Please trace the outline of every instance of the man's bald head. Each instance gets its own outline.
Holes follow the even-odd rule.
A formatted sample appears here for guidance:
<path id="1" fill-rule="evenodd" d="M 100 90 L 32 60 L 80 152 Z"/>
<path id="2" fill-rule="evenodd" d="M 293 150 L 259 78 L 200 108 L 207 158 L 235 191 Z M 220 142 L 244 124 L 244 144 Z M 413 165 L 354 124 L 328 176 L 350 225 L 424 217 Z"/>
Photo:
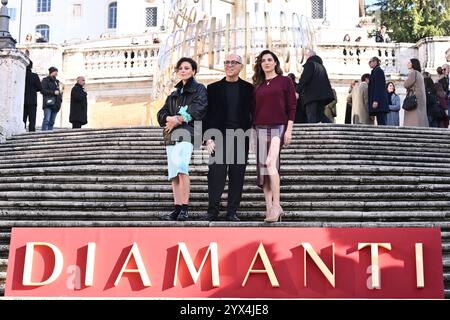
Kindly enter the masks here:
<path id="1" fill-rule="evenodd" d="M 226 76 L 226 80 L 230 82 L 233 82 L 238 80 L 239 73 L 240 73 L 243 67 L 242 60 L 242 58 L 238 55 L 234 53 L 230 53 L 225 56 L 224 64 L 224 68 Z"/>
<path id="2" fill-rule="evenodd" d="M 234 53 L 230 53 L 225 56 L 225 60 L 228 61 L 236 61 L 242 64 L 242 60 L 241 56 L 238 55 Z"/>
<path id="3" fill-rule="evenodd" d="M 77 83 L 83 86 L 84 86 L 85 82 L 85 77 L 81 76 L 79 76 L 79 78 L 78 76 L 76 80 L 77 82 Z"/>

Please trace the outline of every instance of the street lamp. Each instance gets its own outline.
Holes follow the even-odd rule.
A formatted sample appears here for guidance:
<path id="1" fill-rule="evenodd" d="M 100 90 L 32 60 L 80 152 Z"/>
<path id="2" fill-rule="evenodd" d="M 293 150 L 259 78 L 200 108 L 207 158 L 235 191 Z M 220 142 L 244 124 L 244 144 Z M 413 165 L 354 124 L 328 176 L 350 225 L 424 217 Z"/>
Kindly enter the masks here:
<path id="1" fill-rule="evenodd" d="M 10 17 L 8 13 L 8 10 L 6 6 L 8 4 L 8 0 L 1 0 L 2 7 L 0 9 L 0 48 L 15 48 L 16 41 L 12 38 L 10 33 L 9 32 L 9 23 Z"/>

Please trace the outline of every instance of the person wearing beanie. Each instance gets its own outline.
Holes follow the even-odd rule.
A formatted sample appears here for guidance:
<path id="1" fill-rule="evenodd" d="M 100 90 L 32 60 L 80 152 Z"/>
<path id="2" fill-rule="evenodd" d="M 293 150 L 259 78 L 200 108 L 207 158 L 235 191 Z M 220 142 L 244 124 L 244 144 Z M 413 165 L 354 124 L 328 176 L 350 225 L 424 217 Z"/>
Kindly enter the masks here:
<path id="1" fill-rule="evenodd" d="M 54 123 L 57 115 L 61 107 L 62 101 L 62 94 L 60 88 L 60 83 L 57 79 L 58 73 L 58 69 L 54 67 L 49 67 L 49 76 L 42 80 L 42 85 L 43 103 L 44 117 L 42 125 L 42 131 L 53 130 Z"/>

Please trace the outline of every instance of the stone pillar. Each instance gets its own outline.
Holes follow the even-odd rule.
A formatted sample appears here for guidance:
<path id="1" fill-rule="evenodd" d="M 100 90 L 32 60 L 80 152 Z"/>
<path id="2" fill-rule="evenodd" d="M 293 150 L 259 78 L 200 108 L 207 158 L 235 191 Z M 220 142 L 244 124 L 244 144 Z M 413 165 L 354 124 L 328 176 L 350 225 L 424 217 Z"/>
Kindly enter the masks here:
<path id="1" fill-rule="evenodd" d="M 21 52 L 15 48 L 16 41 L 11 36 L 9 32 L 9 18 L 7 8 L 8 0 L 1 0 L 2 6 L 0 9 L 0 97 L 0 142 L 14 134 L 24 133 L 23 112 L 26 67 L 29 63 L 29 59 Z"/>
<path id="2" fill-rule="evenodd" d="M 29 63 L 28 58 L 21 52 L 16 49 L 0 49 L 0 74 L 2 75 L 0 78 L 0 125 L 3 129 L 2 140 L 12 135 L 25 132 L 23 120 L 23 109 L 26 67 Z"/>

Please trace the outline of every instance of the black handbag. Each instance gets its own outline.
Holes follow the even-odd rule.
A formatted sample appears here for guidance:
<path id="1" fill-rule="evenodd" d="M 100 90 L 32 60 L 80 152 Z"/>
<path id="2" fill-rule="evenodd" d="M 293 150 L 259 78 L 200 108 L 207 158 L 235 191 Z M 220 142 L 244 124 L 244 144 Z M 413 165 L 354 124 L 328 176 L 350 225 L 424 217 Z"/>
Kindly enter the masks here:
<path id="1" fill-rule="evenodd" d="M 405 111 L 412 111 L 416 109 L 417 107 L 417 98 L 415 94 L 416 93 L 411 90 L 408 90 L 407 92 L 407 96 L 406 96 L 404 101 L 402 107 Z M 417 75 L 418 74 L 414 73 L 415 77 L 414 84 L 416 83 L 417 79 Z"/>
<path id="2" fill-rule="evenodd" d="M 51 107 L 55 106 L 56 102 L 56 97 L 49 97 L 45 99 L 45 103 L 46 107 L 53 108 Z"/>
<path id="3" fill-rule="evenodd" d="M 414 93 L 412 94 L 408 94 L 405 99 L 403 103 L 402 108 L 406 111 L 411 111 L 416 109 L 417 107 L 417 98 L 415 94 Z"/>

